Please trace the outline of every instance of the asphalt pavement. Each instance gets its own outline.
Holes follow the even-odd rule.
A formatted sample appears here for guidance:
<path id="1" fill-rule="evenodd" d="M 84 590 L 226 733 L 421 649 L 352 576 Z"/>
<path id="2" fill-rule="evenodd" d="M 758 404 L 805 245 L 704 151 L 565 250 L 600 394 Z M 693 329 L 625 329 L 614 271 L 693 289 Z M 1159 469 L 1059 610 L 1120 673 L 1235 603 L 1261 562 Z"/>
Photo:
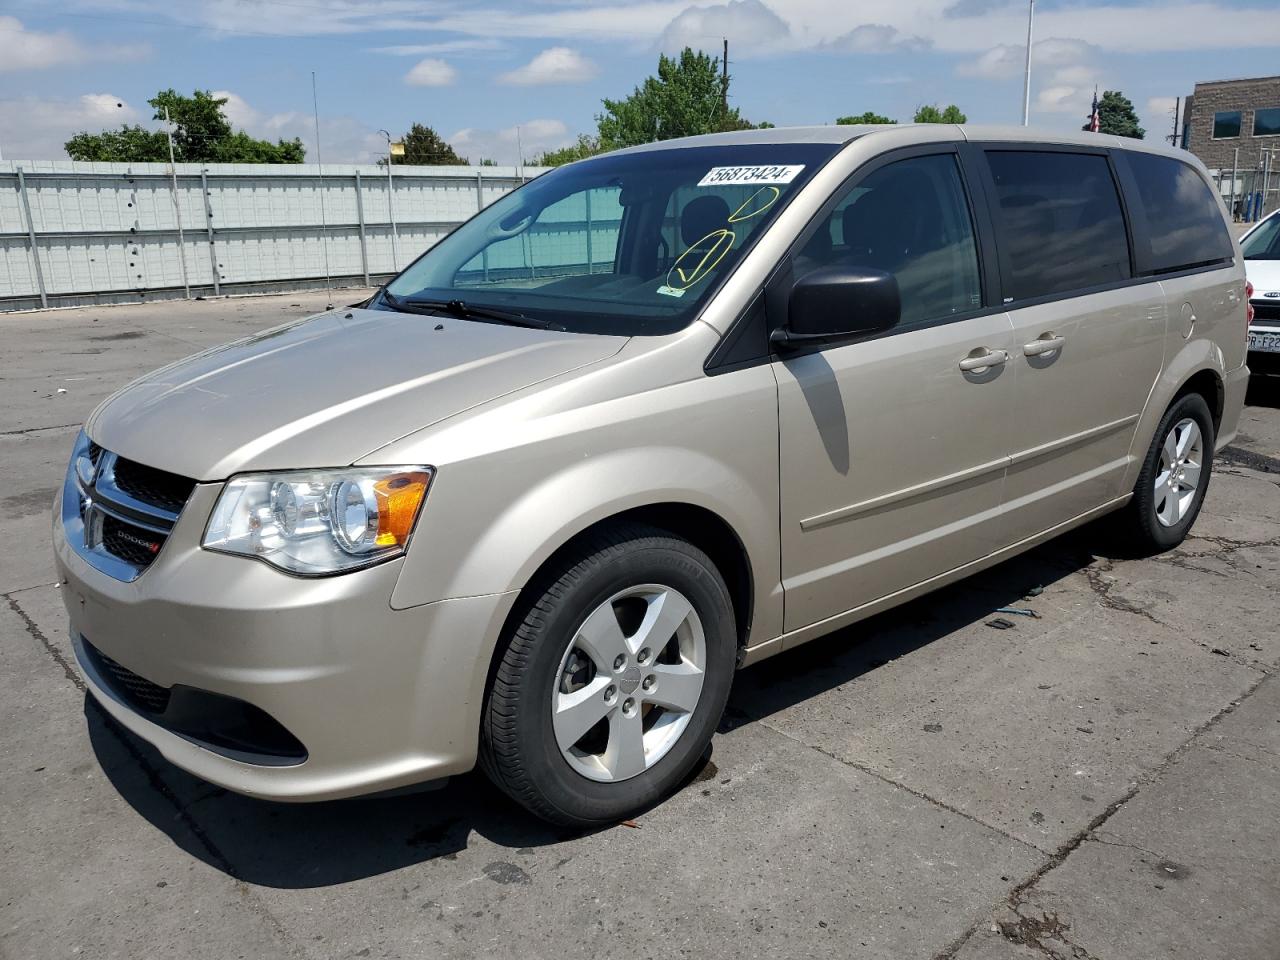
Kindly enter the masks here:
<path id="1" fill-rule="evenodd" d="M 1203 514 L 1183 547 L 1153 559 L 1130 559 L 1110 548 L 1106 519 L 969 580 L 739 673 L 726 718 L 697 779 L 634 824 L 582 835 L 542 825 L 472 774 L 435 790 L 295 807 L 240 798 L 179 771 L 92 705 L 74 669 L 49 548 L 49 508 L 77 428 L 96 403 L 134 376 L 200 349 L 324 307 L 324 294 L 55 311 L 0 317 L 0 958 L 64 957 L 175 958 L 772 958 L 794 957 L 1133 960 L 1274 960 L 1280 953 L 1280 466 L 1280 387 L 1255 383 L 1236 443 L 1219 458 Z"/>

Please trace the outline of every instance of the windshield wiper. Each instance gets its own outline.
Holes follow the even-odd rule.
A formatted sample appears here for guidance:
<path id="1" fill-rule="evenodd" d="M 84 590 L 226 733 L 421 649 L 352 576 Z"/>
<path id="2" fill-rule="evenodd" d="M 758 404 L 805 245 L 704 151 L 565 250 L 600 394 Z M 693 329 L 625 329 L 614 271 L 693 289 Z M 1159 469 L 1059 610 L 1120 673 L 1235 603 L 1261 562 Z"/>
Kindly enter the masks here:
<path id="1" fill-rule="evenodd" d="M 501 323 L 514 326 L 561 331 L 567 328 L 555 323 L 521 314 L 478 305 L 471 305 L 460 299 L 442 300 L 410 297 L 401 299 L 385 289 L 382 296 L 392 308 L 403 312 L 433 314 L 443 312 L 462 319 L 473 319 Z"/>

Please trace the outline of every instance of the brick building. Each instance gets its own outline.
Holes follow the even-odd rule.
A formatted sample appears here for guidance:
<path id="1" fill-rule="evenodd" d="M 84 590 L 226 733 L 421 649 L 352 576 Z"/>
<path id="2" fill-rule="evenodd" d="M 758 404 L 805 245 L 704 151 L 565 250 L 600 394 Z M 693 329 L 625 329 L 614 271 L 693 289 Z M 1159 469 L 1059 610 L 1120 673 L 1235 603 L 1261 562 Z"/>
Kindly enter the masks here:
<path id="1" fill-rule="evenodd" d="M 1224 176 L 1222 187 L 1224 196 L 1230 196 L 1232 165 L 1238 163 L 1239 179 L 1235 186 L 1236 196 L 1268 187 L 1268 209 L 1274 208 L 1280 181 L 1280 76 L 1196 83 L 1193 95 L 1186 97 L 1181 145 L 1200 158 L 1209 169 Z M 1267 177 L 1267 154 L 1274 152 L 1269 173 Z"/>

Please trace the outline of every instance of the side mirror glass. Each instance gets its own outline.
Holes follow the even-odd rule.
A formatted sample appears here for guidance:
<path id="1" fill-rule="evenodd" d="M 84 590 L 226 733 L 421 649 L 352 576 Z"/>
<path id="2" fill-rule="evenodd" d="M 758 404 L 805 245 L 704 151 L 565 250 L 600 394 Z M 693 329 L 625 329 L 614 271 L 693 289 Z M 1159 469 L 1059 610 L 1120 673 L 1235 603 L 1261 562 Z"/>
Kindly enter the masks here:
<path id="1" fill-rule="evenodd" d="M 836 265 L 819 268 L 806 274 L 795 283 L 789 294 L 787 326 L 774 331 L 771 340 L 779 348 L 807 346 L 814 342 L 826 342 L 850 339 L 891 328 L 900 320 L 901 300 L 897 280 L 893 274 L 865 267 Z"/>

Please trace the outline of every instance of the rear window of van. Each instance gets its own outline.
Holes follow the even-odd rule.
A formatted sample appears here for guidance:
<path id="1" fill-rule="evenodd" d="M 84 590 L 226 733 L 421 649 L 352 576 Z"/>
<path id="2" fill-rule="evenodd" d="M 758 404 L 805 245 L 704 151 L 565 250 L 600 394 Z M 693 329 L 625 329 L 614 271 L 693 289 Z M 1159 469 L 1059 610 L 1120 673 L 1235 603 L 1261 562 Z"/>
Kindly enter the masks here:
<path id="1" fill-rule="evenodd" d="M 1212 264 L 1233 258 L 1233 248 L 1219 203 L 1208 184 L 1192 166 L 1174 158 L 1138 152 L 1124 151 L 1119 154 L 1128 165 L 1138 188 L 1139 200 L 1146 218 L 1150 243 L 1149 260 L 1144 266 L 1147 273 L 1161 274 Z"/>

